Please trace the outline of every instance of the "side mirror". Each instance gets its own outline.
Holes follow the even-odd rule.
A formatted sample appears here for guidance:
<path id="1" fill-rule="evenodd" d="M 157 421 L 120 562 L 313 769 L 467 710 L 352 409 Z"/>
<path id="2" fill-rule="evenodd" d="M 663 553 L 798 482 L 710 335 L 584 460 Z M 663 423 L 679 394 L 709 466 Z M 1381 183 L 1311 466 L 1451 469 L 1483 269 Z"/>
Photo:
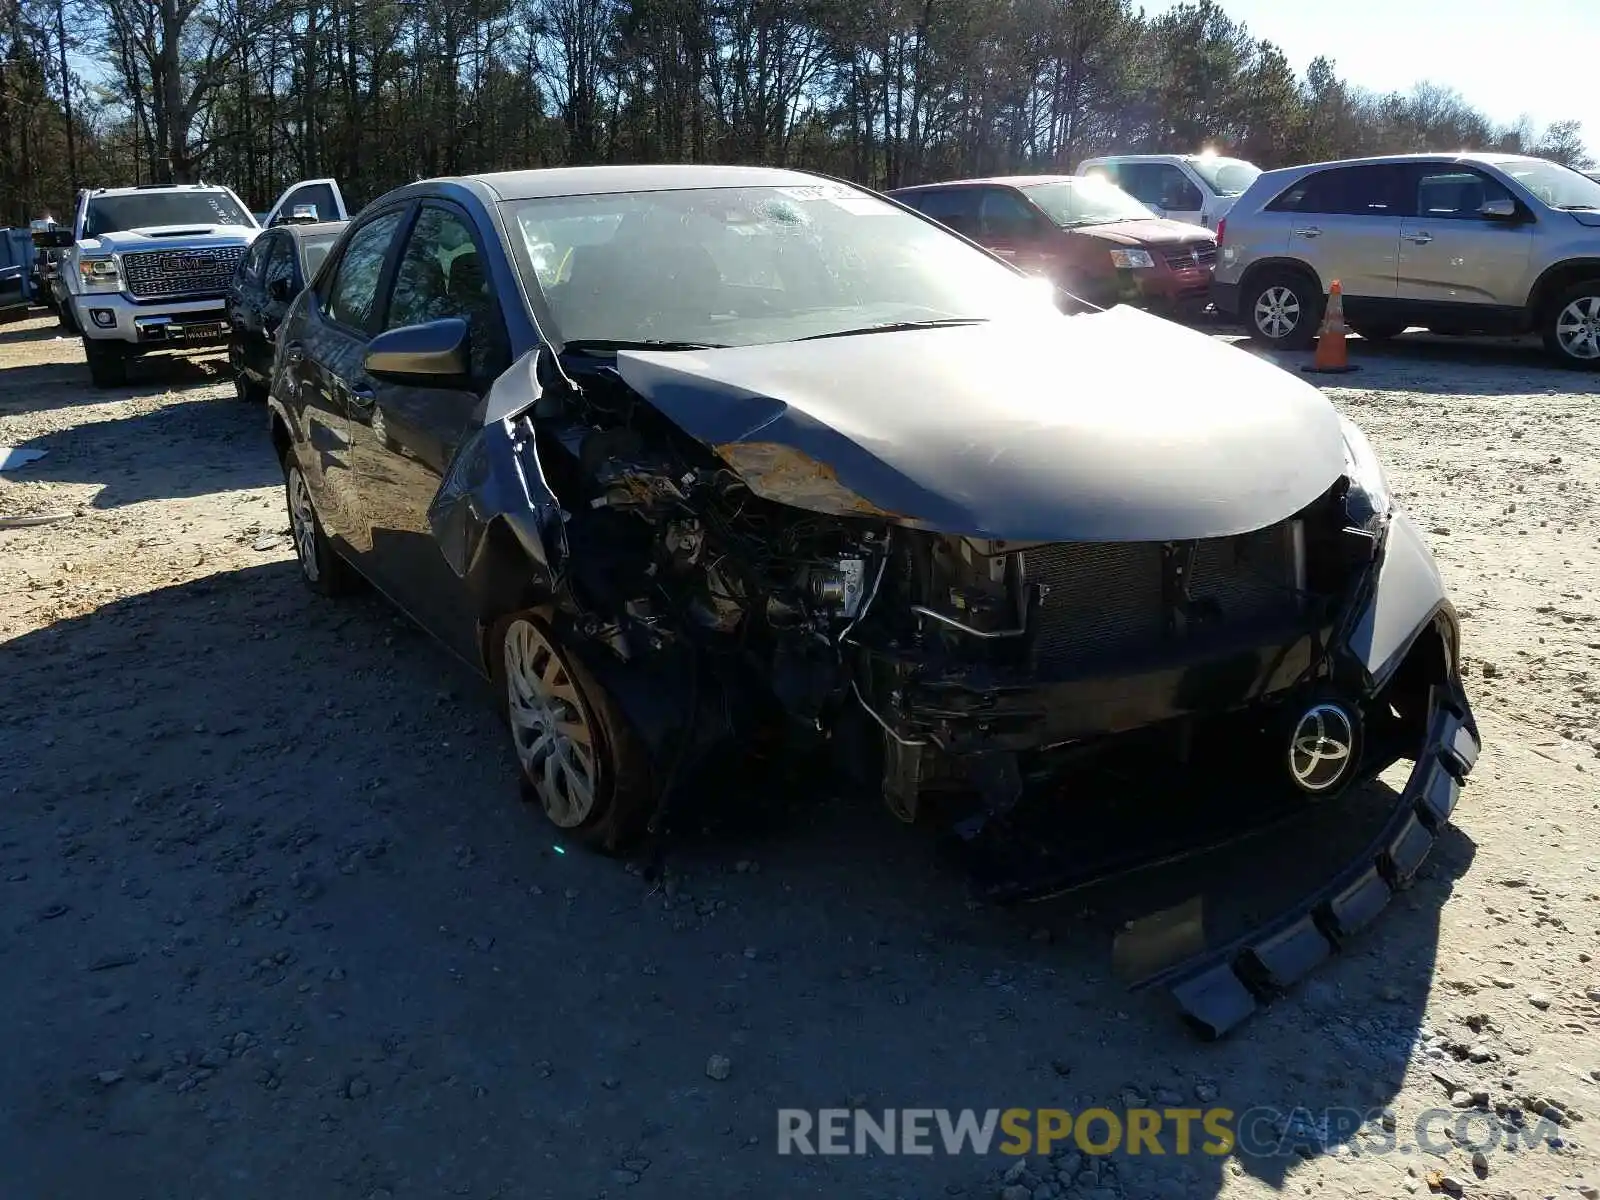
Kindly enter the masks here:
<path id="1" fill-rule="evenodd" d="M 71 229 L 58 228 L 53 230 L 35 232 L 32 236 L 34 245 L 39 248 L 56 249 L 64 249 L 72 247 L 75 243 Z"/>
<path id="2" fill-rule="evenodd" d="M 270 298 L 280 302 L 287 302 L 293 299 L 290 281 L 282 278 L 275 278 L 269 282 L 267 290 Z"/>
<path id="3" fill-rule="evenodd" d="M 1497 220 L 1514 219 L 1518 214 L 1515 201 L 1509 198 L 1487 200 L 1478 210 L 1478 214 L 1486 219 Z"/>
<path id="4" fill-rule="evenodd" d="M 466 386 L 470 376 L 468 353 L 469 324 L 458 316 L 397 328 L 378 334 L 369 344 L 364 358 L 365 371 L 373 378 L 417 386 L 446 388 Z"/>

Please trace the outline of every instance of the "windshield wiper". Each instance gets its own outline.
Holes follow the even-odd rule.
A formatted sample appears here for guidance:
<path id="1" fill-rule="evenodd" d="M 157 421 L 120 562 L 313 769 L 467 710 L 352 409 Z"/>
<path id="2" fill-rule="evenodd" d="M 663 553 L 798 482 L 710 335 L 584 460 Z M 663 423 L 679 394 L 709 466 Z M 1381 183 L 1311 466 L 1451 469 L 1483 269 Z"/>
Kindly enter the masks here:
<path id="1" fill-rule="evenodd" d="M 989 318 L 948 318 L 917 321 L 892 322 L 806 336 L 794 340 L 800 341 L 825 339 L 879 333 L 962 326 L 986 323 Z"/>
<path id="2" fill-rule="evenodd" d="M 727 347 L 721 344 L 700 342 L 657 339 L 642 339 L 638 340 L 590 338 L 568 340 L 562 345 L 563 352 L 573 352 L 587 354 L 602 354 L 630 350 L 663 351 L 692 351 Z"/>

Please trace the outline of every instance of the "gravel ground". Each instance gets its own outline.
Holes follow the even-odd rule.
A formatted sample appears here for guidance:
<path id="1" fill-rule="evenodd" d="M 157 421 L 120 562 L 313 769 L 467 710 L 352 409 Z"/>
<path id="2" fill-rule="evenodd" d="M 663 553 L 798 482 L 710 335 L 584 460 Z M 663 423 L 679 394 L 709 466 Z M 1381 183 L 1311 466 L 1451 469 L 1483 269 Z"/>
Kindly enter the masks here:
<path id="1" fill-rule="evenodd" d="M 0 747 L 0 1004 L 12 1031 L 0 1052 L 0 1198 L 159 1197 L 985 1197 L 1397 1196 L 1442 1188 L 1476 1196 L 1596 1196 L 1600 1082 L 1600 704 L 1600 379 L 1550 370 L 1527 348 L 1418 342 L 1366 349 L 1330 394 L 1369 430 L 1402 500 L 1428 529 L 1464 619 L 1470 683 L 1487 746 L 1457 816 L 1418 885 L 1345 955 L 1219 1045 L 1194 1042 L 1158 999 L 1125 993 L 1107 955 L 1118 913 L 1147 910 L 1179 884 L 1160 872 L 1012 912 L 976 905 L 924 838 L 877 811 L 826 799 L 748 831 L 682 842 L 664 887 L 619 864 L 563 848 L 515 796 L 512 759 L 478 686 L 379 601 L 319 602 L 298 585 L 262 412 L 233 401 L 218 358 L 145 364 L 126 390 L 91 392 L 78 344 L 37 319 L 0 329 L 0 445 L 46 449 L 46 458 L 0 477 L 0 517 L 67 513 L 61 522 L 0 532 L 0 619 L 6 704 Z M 1011 1160 L 1003 1156 L 778 1156 L 777 1108 L 1135 1107 L 1140 1103 L 1281 1110 L 1282 1152 Z M 1188 869 L 1201 892 L 1247 909 L 1327 868 L 1305 837 L 1270 839 Z M 1547 1137 L 1474 1156 L 1433 1124 L 1432 1150 L 1382 1152 L 1381 1139 L 1328 1128 L 1328 1108 L 1390 1108 L 1403 1146 L 1428 1110 L 1468 1113 L 1472 1139 L 1548 1111 Z"/>

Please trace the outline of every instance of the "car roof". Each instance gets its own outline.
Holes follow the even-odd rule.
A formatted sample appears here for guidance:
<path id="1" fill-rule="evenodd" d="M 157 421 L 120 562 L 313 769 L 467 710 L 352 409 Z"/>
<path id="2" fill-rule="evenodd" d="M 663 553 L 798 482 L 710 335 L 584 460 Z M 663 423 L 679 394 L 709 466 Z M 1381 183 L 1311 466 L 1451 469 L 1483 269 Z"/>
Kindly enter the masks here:
<path id="1" fill-rule="evenodd" d="M 1084 177 L 1065 174 L 1039 174 L 1035 175 L 1022 175 L 978 177 L 936 182 L 910 186 L 889 191 L 887 195 L 896 196 L 946 188 L 954 188 L 976 186 L 1002 186 L 1023 187 L 1049 183 L 1076 182 Z"/>
<path id="2" fill-rule="evenodd" d="M 610 165 L 485 173 L 464 177 L 489 189 L 499 200 L 510 200 L 647 191 L 770 186 L 814 186 L 819 182 L 840 182 L 819 174 L 776 168 L 691 164 L 662 165 Z"/>
<path id="3" fill-rule="evenodd" d="M 1424 152 L 1375 156 L 1307 163 L 1263 173 L 1263 178 L 1282 178 L 1301 174 L 1308 171 L 1344 167 L 1384 165 L 1403 165 L 1409 163 L 1467 164 L 1472 163 L 1502 164 L 1517 163 L 1539 163 L 1547 161 L 1534 156 L 1484 151 L 1462 151 L 1458 152 Z"/>
<path id="4" fill-rule="evenodd" d="M 178 191 L 231 191 L 226 185 L 206 183 L 196 184 L 171 184 L 89 188 L 90 198 L 110 197 Z"/>

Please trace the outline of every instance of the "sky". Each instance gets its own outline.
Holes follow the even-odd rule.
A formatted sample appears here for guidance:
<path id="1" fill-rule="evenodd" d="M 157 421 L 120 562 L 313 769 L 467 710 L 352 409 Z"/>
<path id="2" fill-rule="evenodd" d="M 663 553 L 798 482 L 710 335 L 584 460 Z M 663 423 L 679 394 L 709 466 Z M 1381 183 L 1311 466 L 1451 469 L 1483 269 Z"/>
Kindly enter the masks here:
<path id="1" fill-rule="evenodd" d="M 1496 123 L 1512 124 L 1526 113 L 1538 130 L 1559 119 L 1582 119 L 1589 152 L 1600 159 L 1600 105 L 1595 102 L 1596 53 L 1600 50 L 1600 0 L 1217 0 L 1232 19 L 1245 23 L 1254 37 L 1275 42 L 1300 73 L 1319 53 L 1335 61 L 1338 74 L 1349 82 L 1380 92 L 1405 91 L 1421 79 L 1453 88 Z M 1171 6 L 1159 0 L 1145 0 L 1146 12 L 1158 13 Z"/>

